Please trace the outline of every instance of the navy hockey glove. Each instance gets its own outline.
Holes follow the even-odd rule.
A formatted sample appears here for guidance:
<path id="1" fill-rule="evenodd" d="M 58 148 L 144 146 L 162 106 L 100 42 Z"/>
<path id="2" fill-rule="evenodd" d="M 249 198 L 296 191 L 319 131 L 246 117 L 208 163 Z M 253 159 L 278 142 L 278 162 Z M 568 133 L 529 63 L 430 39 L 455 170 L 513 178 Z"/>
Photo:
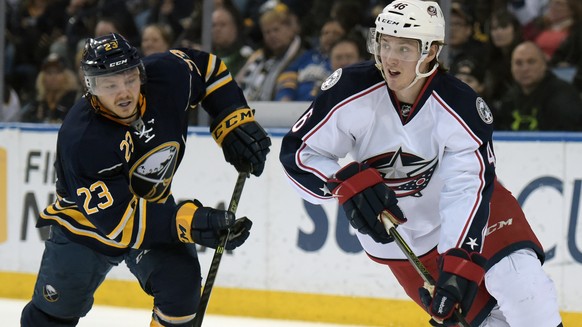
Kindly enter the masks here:
<path id="1" fill-rule="evenodd" d="M 264 169 L 266 157 L 270 150 L 271 141 L 265 131 L 254 119 L 254 111 L 248 108 L 242 108 L 222 114 L 214 120 L 210 127 L 214 139 L 223 149 L 225 160 L 230 163 L 240 172 L 244 172 L 251 173 L 256 176 L 260 176 Z"/>
<path id="2" fill-rule="evenodd" d="M 430 294 L 428 290 L 424 288 L 419 289 L 420 298 L 423 303 L 432 317 L 430 323 L 434 326 L 456 326 L 458 322 L 453 313 L 458 307 L 462 316 L 466 316 L 470 308 L 477 293 L 479 284 L 482 282 L 485 272 L 486 259 L 477 252 L 469 254 L 466 250 L 458 248 L 453 248 L 444 253 L 440 258 L 439 267 L 439 277 L 435 285 L 434 294 Z"/>
<path id="3" fill-rule="evenodd" d="M 232 250 L 243 244 L 249 236 L 252 225 L 252 221 L 246 217 L 236 219 L 232 212 L 203 206 L 197 199 L 193 201 L 186 201 L 179 205 L 176 215 L 176 227 L 178 238 L 181 242 L 188 243 L 196 243 L 206 247 L 215 248 L 219 245 L 220 237 L 226 233 L 227 229 L 231 230 L 228 241 L 225 247 L 228 250 Z"/>
<path id="4" fill-rule="evenodd" d="M 385 210 L 389 213 L 397 220 L 392 222 L 396 225 L 408 221 L 397 204 L 398 201 L 394 192 L 387 186 L 377 170 L 366 165 L 356 162 L 352 162 L 338 171 L 333 178 L 328 181 L 327 186 L 338 199 L 344 210 L 349 220 L 351 225 L 361 233 L 370 235 L 376 242 L 383 243 L 389 243 L 394 239 L 387 233 L 383 224 L 379 219 L 379 215 Z"/>

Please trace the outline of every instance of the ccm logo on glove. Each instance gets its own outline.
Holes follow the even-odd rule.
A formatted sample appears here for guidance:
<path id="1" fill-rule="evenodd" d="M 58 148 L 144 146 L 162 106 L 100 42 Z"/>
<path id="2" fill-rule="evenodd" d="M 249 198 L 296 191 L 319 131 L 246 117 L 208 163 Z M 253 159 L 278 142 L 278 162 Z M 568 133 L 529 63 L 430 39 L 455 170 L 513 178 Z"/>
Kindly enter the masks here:
<path id="1" fill-rule="evenodd" d="M 242 108 L 234 111 L 224 118 L 220 122 L 212 131 L 212 135 L 216 142 L 221 145 L 224 138 L 228 133 L 238 126 L 242 124 L 250 122 L 255 120 L 253 111 L 249 108 Z"/>

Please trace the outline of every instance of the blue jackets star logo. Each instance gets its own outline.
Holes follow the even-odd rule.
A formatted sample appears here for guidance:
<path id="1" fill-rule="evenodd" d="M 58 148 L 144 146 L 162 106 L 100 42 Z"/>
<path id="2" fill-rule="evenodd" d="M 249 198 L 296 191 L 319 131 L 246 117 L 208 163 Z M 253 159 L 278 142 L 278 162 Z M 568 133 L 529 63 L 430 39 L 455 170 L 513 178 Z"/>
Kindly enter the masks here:
<path id="1" fill-rule="evenodd" d="M 413 196 L 418 197 L 422 196 L 421 190 L 427 187 L 437 166 L 438 162 L 437 157 L 427 160 L 410 153 L 403 152 L 401 147 L 395 152 L 390 152 L 376 156 L 365 161 L 369 165 L 377 169 L 385 180 L 386 185 L 390 187 L 396 193 L 397 197 Z"/>
<path id="2" fill-rule="evenodd" d="M 467 245 L 471 247 L 471 250 L 475 250 L 475 247 L 479 247 L 479 245 L 477 243 L 477 238 L 474 238 L 468 237 L 469 241 L 465 243 Z"/>

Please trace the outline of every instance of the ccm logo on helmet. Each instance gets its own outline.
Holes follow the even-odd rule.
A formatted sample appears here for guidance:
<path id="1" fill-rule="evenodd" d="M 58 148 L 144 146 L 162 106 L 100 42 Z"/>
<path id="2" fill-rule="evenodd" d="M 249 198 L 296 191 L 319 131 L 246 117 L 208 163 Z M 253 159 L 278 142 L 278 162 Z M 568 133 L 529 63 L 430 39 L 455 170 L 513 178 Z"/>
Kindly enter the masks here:
<path id="1" fill-rule="evenodd" d="M 397 25 L 401 24 L 399 22 L 388 19 L 383 18 L 382 20 L 381 18 L 381 22 L 386 24 L 393 25 Z"/>
<path id="2" fill-rule="evenodd" d="M 123 59 L 125 60 L 122 60 L 115 62 L 109 64 L 109 67 L 113 67 L 122 65 L 127 63 L 128 61 L 128 59 Z"/>

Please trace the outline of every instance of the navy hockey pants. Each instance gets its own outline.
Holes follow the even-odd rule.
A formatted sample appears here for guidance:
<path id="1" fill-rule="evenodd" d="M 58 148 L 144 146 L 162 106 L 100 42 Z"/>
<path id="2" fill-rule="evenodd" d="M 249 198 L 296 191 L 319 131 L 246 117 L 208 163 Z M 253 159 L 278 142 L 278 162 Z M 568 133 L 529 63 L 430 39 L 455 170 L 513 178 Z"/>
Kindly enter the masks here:
<path id="1" fill-rule="evenodd" d="M 131 250 L 125 255 L 117 257 L 106 256 L 80 244 L 71 241 L 64 235 L 59 226 L 52 226 L 50 238 L 45 241 L 45 248 L 32 299 L 22 312 L 21 325 L 28 327 L 38 327 L 75 326 L 79 317 L 85 316 L 92 307 L 96 290 L 113 266 L 125 261 L 132 274 L 137 278 L 143 290 L 154 297 L 154 305 L 156 310 L 170 317 L 184 317 L 193 315 L 198 305 L 201 288 L 201 272 L 194 245 L 174 244 L 150 250 Z"/>

